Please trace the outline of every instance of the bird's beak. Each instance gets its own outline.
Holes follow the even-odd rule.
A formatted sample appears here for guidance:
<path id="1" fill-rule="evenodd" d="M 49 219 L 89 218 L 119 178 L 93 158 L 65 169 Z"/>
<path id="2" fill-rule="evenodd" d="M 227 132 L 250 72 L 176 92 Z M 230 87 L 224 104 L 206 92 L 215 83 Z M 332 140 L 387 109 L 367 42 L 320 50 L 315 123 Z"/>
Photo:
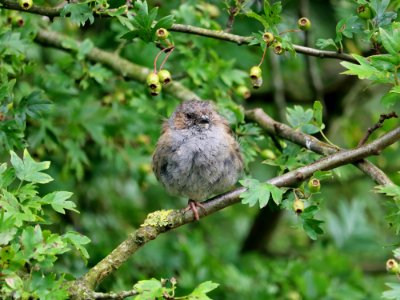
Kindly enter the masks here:
<path id="1" fill-rule="evenodd" d="M 208 116 L 206 115 L 202 115 L 200 118 L 200 125 L 207 129 L 208 129 L 210 121 Z"/>

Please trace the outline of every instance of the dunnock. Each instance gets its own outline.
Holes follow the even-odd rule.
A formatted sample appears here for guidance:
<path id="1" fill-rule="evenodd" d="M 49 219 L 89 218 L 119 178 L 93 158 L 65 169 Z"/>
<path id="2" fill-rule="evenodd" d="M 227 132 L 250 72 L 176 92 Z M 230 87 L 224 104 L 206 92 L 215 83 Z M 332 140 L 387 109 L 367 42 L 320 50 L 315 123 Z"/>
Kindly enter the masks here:
<path id="1" fill-rule="evenodd" d="M 168 120 L 163 123 L 162 133 L 153 156 L 153 170 L 157 178 L 170 194 L 184 196 L 189 198 L 189 204 L 188 209 L 192 210 L 196 220 L 200 220 L 196 206 L 204 207 L 196 201 L 204 200 L 208 197 L 225 191 L 235 184 L 243 169 L 243 163 L 238 143 L 233 136 L 227 121 L 215 111 L 214 106 L 208 101 L 190 100 L 179 105 Z"/>

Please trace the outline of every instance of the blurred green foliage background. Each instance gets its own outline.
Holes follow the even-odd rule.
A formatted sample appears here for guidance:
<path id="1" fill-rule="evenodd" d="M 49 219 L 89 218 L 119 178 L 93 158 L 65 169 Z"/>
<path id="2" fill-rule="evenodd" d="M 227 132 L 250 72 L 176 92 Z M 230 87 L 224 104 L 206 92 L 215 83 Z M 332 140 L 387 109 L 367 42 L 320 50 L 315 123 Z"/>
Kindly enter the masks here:
<path id="1" fill-rule="evenodd" d="M 151 98 L 144 83 L 127 78 L 103 65 L 86 59 L 86 53 L 95 47 L 117 54 L 131 62 L 150 69 L 159 50 L 154 43 L 140 40 L 126 41 L 119 37 L 129 30 L 116 18 L 98 17 L 79 26 L 81 16 L 50 19 L 42 16 L 0 8 L 0 112 L 3 119 L 0 123 L 0 161 L 8 161 L 10 149 L 19 152 L 26 147 L 35 159 L 52 161 L 49 173 L 56 180 L 40 188 L 40 193 L 62 190 L 71 191 L 80 214 L 69 212 L 65 215 L 49 212 L 53 225 L 48 227 L 57 233 L 72 229 L 89 237 L 92 241 L 87 247 L 90 258 L 87 266 L 74 254 L 65 255 L 57 262 L 55 271 L 79 276 L 109 253 L 142 223 L 148 213 L 160 209 L 183 208 L 187 200 L 168 196 L 151 172 L 151 156 L 160 133 L 162 120 L 169 116 L 179 102 L 172 92 L 163 91 L 160 96 Z M 180 293 L 188 293 L 201 282 L 211 280 L 221 285 L 209 295 L 214 299 L 378 299 L 385 288 L 384 282 L 396 280 L 385 273 L 385 262 L 398 242 L 398 237 L 385 217 L 391 210 L 391 200 L 372 191 L 376 184 L 352 165 L 336 169 L 331 179 L 322 182 L 318 218 L 323 221 L 324 234 L 315 241 L 311 240 L 300 226 L 298 216 L 290 210 L 282 210 L 271 203 L 264 209 L 237 204 L 211 216 L 163 235 L 143 248 L 99 287 L 101 291 L 130 289 L 137 280 L 176 277 Z M 282 154 L 275 146 L 276 140 L 257 129 L 256 125 L 244 122 L 243 109 L 261 107 L 277 120 L 285 121 L 285 106 L 299 105 L 309 109 L 317 99 L 324 105 L 325 134 L 334 143 L 344 148 L 355 147 L 364 134 L 379 118 L 379 114 L 394 110 L 399 112 L 399 100 L 389 107 L 380 101 L 389 86 L 341 74 L 345 69 L 337 59 L 310 59 L 304 55 L 287 52 L 279 57 L 269 50 L 262 66 L 264 84 L 246 100 L 234 92 L 239 85 L 251 86 L 247 73 L 251 66 L 259 64 L 263 50 L 257 46 L 238 45 L 215 39 L 171 31 L 171 36 L 176 47 L 165 66 L 179 82 L 202 98 L 213 100 L 238 134 L 248 165 L 245 176 L 266 180 L 277 175 L 286 168 L 264 164 L 266 149 L 270 149 L 277 158 Z M 306 12 L 313 25 L 307 36 L 309 45 L 315 48 L 316 39 L 335 38 L 337 22 L 355 14 L 357 6 L 364 1 L 333 0 L 327 1 L 299 1 L 282 1 L 282 19 L 278 26 L 280 32 L 296 28 L 297 18 Z M 173 14 L 176 23 L 218 30 L 224 29 L 228 18 L 228 9 L 235 1 L 190 1 L 148 1 L 149 8 L 159 6 L 158 18 Z M 37 32 L 44 29 L 51 30 L 83 42 L 79 50 L 70 52 L 51 48 L 35 40 Z M 399 144 L 395 144 L 376 157 L 371 158 L 395 183 L 400 184 Z M 373 54 L 373 45 L 355 32 L 353 37 L 342 39 L 344 52 L 367 56 Z M 264 30 L 262 23 L 239 13 L 235 18 L 232 33 L 245 36 Z M 398 119 L 386 120 L 382 129 L 372 135 L 372 139 L 398 125 Z M 306 42 L 304 32 L 287 33 L 291 42 L 302 45 Z M 262 11 L 263 1 L 246 1 L 249 8 L 258 13 Z M 58 1 L 34 0 L 34 4 L 48 7 L 58 5 Z M 310 68 L 316 73 L 321 85 L 317 90 L 310 77 Z M 387 11 L 398 12 L 400 1 L 391 1 Z M 277 93 L 284 96 L 285 102 L 281 108 L 274 99 Z M 110 8 L 120 7 L 125 1 L 109 1 Z M 91 8 L 106 1 L 88 1 Z M 282 90 L 276 89 L 276 80 L 282 80 Z M 22 17 L 22 26 L 13 22 Z M 299 164 L 300 158 L 296 156 L 293 163 Z"/>

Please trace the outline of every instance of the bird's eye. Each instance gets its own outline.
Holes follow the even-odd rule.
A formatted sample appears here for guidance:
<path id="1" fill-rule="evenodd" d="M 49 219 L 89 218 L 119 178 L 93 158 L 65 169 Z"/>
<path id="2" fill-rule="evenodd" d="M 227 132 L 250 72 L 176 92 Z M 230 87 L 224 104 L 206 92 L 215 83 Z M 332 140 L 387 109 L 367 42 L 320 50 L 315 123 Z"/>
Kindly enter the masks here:
<path id="1" fill-rule="evenodd" d="M 194 118 L 194 114 L 190 113 L 186 113 L 186 118 L 189 119 L 193 119 Z"/>

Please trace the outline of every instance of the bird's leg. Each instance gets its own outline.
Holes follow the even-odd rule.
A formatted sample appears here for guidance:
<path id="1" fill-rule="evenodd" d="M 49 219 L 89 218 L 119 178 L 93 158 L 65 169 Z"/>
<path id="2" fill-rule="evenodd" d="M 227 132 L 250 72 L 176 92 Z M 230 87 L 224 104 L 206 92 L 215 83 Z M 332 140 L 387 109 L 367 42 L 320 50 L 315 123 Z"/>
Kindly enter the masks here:
<path id="1" fill-rule="evenodd" d="M 197 207 L 201 207 L 205 212 L 206 210 L 204 206 L 201 202 L 199 202 L 189 199 L 188 204 L 188 206 L 183 210 L 186 211 L 191 210 L 193 212 L 195 220 L 198 221 L 199 219 L 199 215 Z"/>

